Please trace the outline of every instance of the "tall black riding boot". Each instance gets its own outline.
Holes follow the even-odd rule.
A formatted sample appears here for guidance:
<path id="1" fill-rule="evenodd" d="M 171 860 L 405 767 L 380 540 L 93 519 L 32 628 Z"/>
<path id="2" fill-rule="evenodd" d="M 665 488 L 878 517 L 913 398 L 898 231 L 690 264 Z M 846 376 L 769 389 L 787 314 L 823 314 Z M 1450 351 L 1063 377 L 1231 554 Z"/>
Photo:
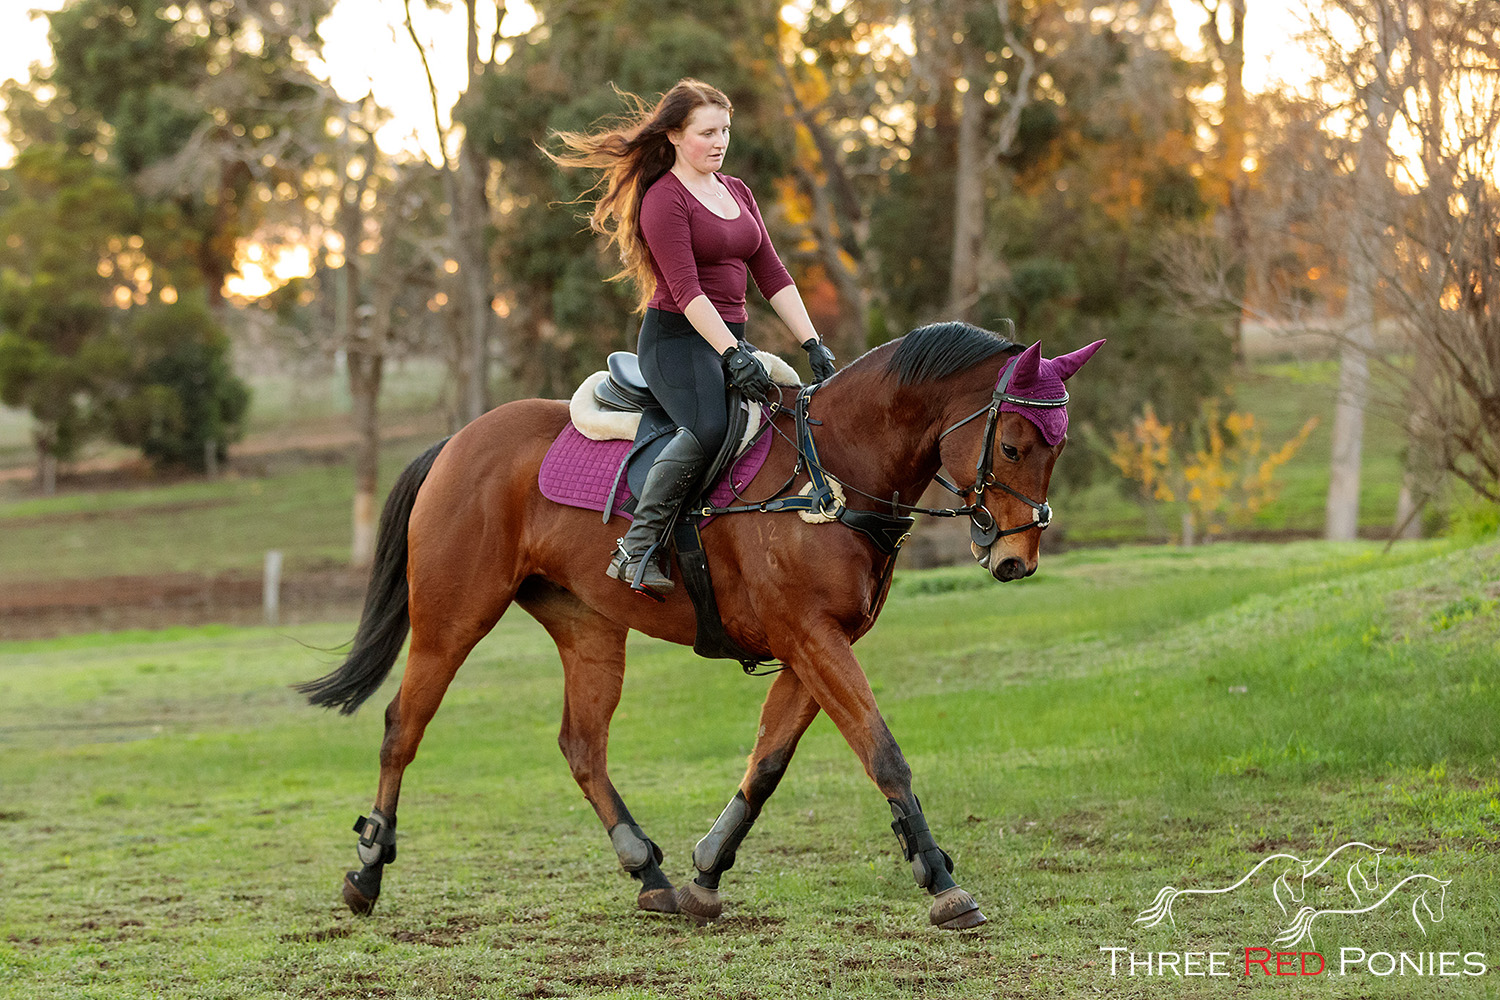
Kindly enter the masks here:
<path id="1" fill-rule="evenodd" d="M 661 542 L 679 508 L 702 475 L 708 460 L 697 438 L 687 428 L 679 428 L 657 457 L 646 478 L 628 532 L 618 543 L 618 547 L 606 571 L 608 576 L 631 583 L 633 588 L 659 597 L 673 591 L 674 584 L 655 558 L 645 559 L 644 570 L 637 581 L 638 569 L 650 550 Z"/>

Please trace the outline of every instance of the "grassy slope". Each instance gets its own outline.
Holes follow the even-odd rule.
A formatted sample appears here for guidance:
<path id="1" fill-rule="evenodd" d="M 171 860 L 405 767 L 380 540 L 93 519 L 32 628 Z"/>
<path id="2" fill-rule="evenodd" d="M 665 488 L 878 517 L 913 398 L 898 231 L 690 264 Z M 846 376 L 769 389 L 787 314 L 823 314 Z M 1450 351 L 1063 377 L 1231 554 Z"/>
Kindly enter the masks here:
<path id="1" fill-rule="evenodd" d="M 1315 857 L 1351 838 L 1386 846 L 1382 887 L 1419 870 L 1450 879 L 1445 920 L 1422 937 L 1402 908 L 1319 924 L 1317 950 L 1481 951 L 1500 964 L 1500 786 L 1495 783 L 1500 546 L 1218 546 L 1196 552 L 1128 550 L 1051 558 L 1035 579 L 999 590 L 973 568 L 903 575 L 878 628 L 858 647 L 884 711 L 910 759 L 936 832 L 993 922 L 973 935 L 939 935 L 895 850 L 885 806 L 826 719 L 817 721 L 725 883 L 726 918 L 706 930 L 632 911 L 633 892 L 553 744 L 562 688 L 548 638 L 523 615 L 509 616 L 460 673 L 405 784 L 401 852 L 374 920 L 354 920 L 337 903 L 336 880 L 353 855 L 349 823 L 373 790 L 380 711 L 345 720 L 303 709 L 284 685 L 319 672 L 326 659 L 271 631 L 207 629 L 0 644 L 0 834 L 0 997 L 574 996 L 648 997 L 1284 995 L 1288 982 L 1111 978 L 1097 949 L 1220 950 L 1268 943 L 1282 919 L 1263 884 L 1233 897 L 1179 901 L 1175 929 L 1131 926 L 1161 886 L 1224 886 L 1273 850 Z M 764 682 L 638 636 L 613 736 L 612 775 L 677 876 L 740 776 Z M 1494 981 L 1361 977 L 1312 983 L 1320 996 L 1497 996 Z M 343 639 L 347 625 L 303 630 L 294 638 L 324 646 Z M 1347 901 L 1330 885 L 1321 902 Z"/>

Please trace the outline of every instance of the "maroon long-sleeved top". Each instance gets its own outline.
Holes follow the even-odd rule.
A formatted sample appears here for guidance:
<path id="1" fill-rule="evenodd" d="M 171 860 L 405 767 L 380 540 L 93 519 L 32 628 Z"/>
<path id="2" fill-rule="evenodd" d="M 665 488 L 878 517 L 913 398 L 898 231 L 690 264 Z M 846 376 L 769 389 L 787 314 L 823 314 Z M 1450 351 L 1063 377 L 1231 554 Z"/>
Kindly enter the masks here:
<path id="1" fill-rule="evenodd" d="M 746 184 L 734 177 L 716 174 L 740 208 L 737 219 L 724 220 L 699 201 L 670 170 L 649 187 L 641 202 L 640 223 L 656 279 L 656 289 L 649 306 L 679 313 L 700 294 L 707 296 L 725 322 L 745 322 L 746 318 L 747 271 L 767 299 L 794 282 L 773 247 L 754 198 Z"/>

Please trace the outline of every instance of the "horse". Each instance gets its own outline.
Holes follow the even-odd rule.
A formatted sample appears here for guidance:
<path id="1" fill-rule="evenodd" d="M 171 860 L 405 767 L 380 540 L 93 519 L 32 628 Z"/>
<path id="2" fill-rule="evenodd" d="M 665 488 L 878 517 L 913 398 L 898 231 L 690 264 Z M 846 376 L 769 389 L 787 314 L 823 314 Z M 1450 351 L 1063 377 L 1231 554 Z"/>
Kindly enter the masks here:
<path id="1" fill-rule="evenodd" d="M 1356 915 L 1371 912 L 1381 907 L 1406 885 L 1410 884 L 1422 886 L 1413 899 L 1410 911 L 1413 920 L 1425 936 L 1427 931 L 1418 911 L 1419 905 L 1427 914 L 1430 922 L 1436 923 L 1444 920 L 1446 889 L 1452 880 L 1441 880 L 1431 875 L 1419 873 L 1408 876 L 1396 884 L 1386 895 L 1376 902 L 1361 908 L 1327 909 L 1305 907 L 1300 910 L 1290 925 L 1273 942 L 1288 949 L 1298 946 L 1305 938 L 1309 948 L 1316 948 L 1312 935 L 1313 922 L 1318 918 L 1329 914 Z M 1437 909 L 1435 913 L 1429 895 L 1436 892 Z"/>
<path id="2" fill-rule="evenodd" d="M 558 742 L 574 778 L 593 807 L 625 871 L 641 883 L 636 903 L 642 910 L 683 914 L 703 924 L 721 915 L 720 879 L 783 775 L 803 733 L 820 711 L 828 715 L 891 807 L 894 831 L 917 885 L 931 896 L 929 920 L 943 930 L 965 930 L 986 922 L 974 898 L 955 882 L 951 857 L 939 847 L 912 786 L 912 773 L 882 715 L 851 645 L 874 625 L 886 598 L 894 556 L 841 523 L 812 524 L 783 513 L 741 513 L 717 517 L 701 530 L 724 631 L 741 649 L 784 665 L 769 687 L 743 780 L 726 807 L 692 852 L 696 878 L 676 889 L 661 869 L 664 853 L 645 833 L 610 780 L 605 761 L 609 722 L 621 696 L 628 630 L 689 646 L 695 641 L 695 610 L 681 585 L 661 604 L 645 600 L 603 572 L 621 528 L 590 511 L 554 504 L 538 492 L 539 464 L 570 418 L 565 401 L 526 399 L 500 405 L 417 457 L 398 478 L 384 507 L 365 605 L 347 658 L 332 673 L 299 687 L 313 704 L 351 714 L 381 685 L 410 631 L 411 643 L 399 689 L 386 710 L 374 807 L 355 822 L 361 868 L 344 876 L 342 899 L 355 914 L 369 914 L 379 897 L 384 867 L 395 859 L 397 808 L 402 779 L 451 681 L 471 650 L 514 603 L 537 619 L 557 645 L 563 668 L 564 704 Z M 803 430 L 816 433 L 817 469 L 842 484 L 849 510 L 906 512 L 946 466 L 967 506 L 939 513 L 969 515 L 974 556 L 996 581 L 1014 581 L 1036 572 L 1041 531 L 1052 519 L 1046 489 L 1066 439 L 1066 380 L 1104 341 L 1052 360 L 981 327 L 945 322 L 926 326 L 874 349 L 799 396 Z M 782 408 L 773 421 L 777 434 L 763 469 L 742 491 L 749 498 L 808 483 L 810 460 L 787 433 L 791 419 Z"/>

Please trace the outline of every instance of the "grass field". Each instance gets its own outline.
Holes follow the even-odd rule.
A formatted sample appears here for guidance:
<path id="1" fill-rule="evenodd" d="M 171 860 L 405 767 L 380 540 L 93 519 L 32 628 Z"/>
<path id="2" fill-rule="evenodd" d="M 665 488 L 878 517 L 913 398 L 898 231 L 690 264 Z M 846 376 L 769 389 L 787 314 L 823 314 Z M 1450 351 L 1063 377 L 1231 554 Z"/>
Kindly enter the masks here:
<path id="1" fill-rule="evenodd" d="M 1494 668 L 1500 648 L 1500 541 L 1397 546 L 1219 545 L 1195 551 L 1129 548 L 1048 558 L 1034 579 L 1000 588 L 973 567 L 901 574 L 880 625 L 857 646 L 938 836 L 992 922 L 962 936 L 934 931 L 890 833 L 888 809 L 827 720 L 817 720 L 724 883 L 725 917 L 707 928 L 635 912 L 633 890 L 555 747 L 561 674 L 546 634 L 519 613 L 506 618 L 459 675 L 404 785 L 400 853 L 373 919 L 355 919 L 338 903 L 338 879 L 355 858 L 349 825 L 373 794 L 381 711 L 373 706 L 351 720 L 306 709 L 286 686 L 322 672 L 333 657 L 307 648 L 342 642 L 351 622 L 280 632 L 208 628 L 0 644 L 0 997 L 955 997 L 1500 996 L 1496 976 L 1337 975 L 1341 948 L 1395 954 L 1482 953 L 1485 967 L 1500 964 L 1500 693 Z M 625 697 L 613 727 L 612 776 L 676 877 L 739 780 L 766 682 L 651 640 L 632 637 Z M 1161 887 L 1224 887 L 1273 852 L 1317 858 L 1350 839 L 1384 847 L 1379 892 L 1416 873 L 1449 880 L 1441 922 L 1415 927 L 1406 895 L 1367 916 L 1328 916 L 1315 933 L 1329 972 L 1307 983 L 1236 973 L 1223 979 L 1112 975 L 1101 946 L 1174 953 L 1267 946 L 1285 920 L 1264 881 L 1227 896 L 1180 898 L 1173 925 L 1133 926 Z M 1307 889 L 1316 905 L 1348 906 L 1342 875 Z"/>

